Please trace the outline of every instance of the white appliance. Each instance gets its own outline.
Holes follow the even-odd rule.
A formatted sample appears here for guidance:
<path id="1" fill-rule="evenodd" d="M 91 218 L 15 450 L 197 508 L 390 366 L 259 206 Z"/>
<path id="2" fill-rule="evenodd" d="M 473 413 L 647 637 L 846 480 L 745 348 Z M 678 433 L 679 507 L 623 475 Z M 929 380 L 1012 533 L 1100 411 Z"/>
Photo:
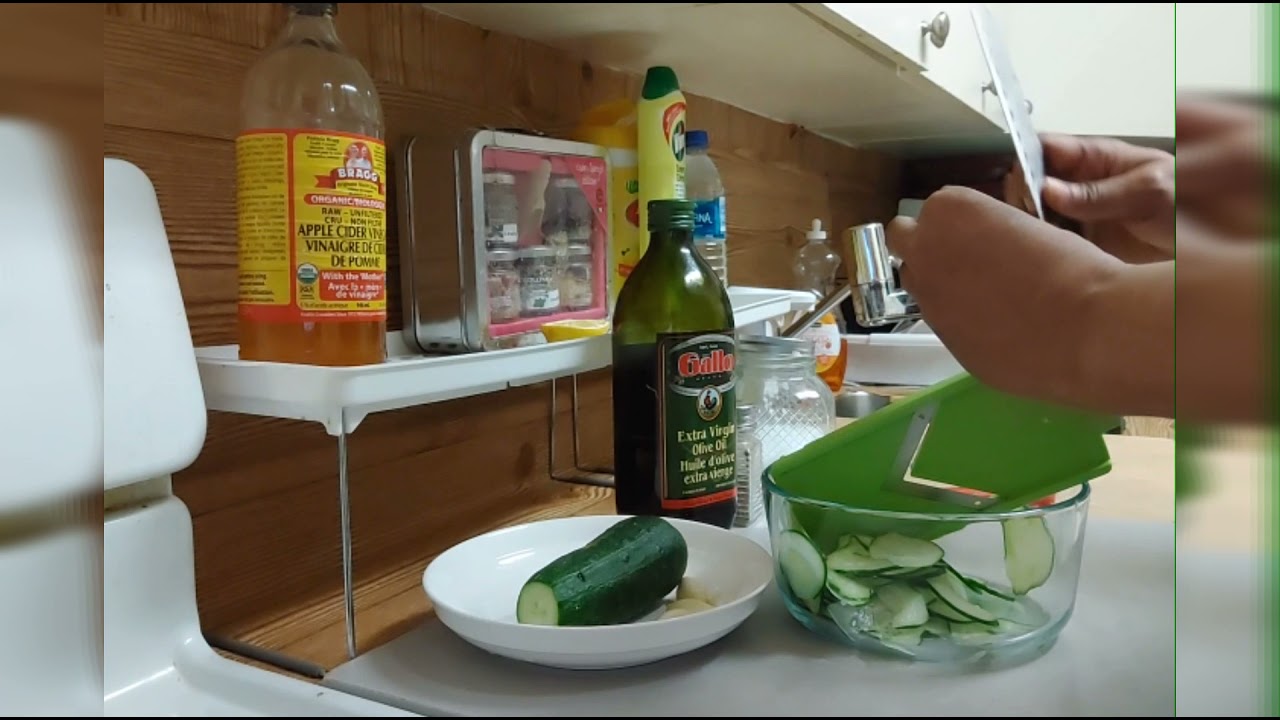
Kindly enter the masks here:
<path id="1" fill-rule="evenodd" d="M 185 312 L 153 183 L 138 167 L 118 159 L 104 161 L 104 469 L 105 506 L 102 550 L 103 708 L 108 716 L 196 715 L 209 716 L 409 716 L 413 715 L 283 675 L 250 667 L 215 653 L 203 639 L 196 607 L 192 526 L 189 511 L 171 491 L 170 475 L 192 464 L 204 443 L 206 410 Z M 94 351 L 94 347 L 68 348 L 73 356 Z M 38 275 L 33 282 L 49 283 Z"/>

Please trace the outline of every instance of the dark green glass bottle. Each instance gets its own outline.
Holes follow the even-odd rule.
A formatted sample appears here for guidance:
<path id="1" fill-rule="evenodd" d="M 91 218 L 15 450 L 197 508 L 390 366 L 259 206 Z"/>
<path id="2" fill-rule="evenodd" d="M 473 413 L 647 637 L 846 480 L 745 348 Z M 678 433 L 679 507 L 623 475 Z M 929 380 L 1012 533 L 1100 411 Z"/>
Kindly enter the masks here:
<path id="1" fill-rule="evenodd" d="M 678 517 L 728 528 L 733 522 L 737 499 L 735 480 L 736 451 L 735 346 L 733 313 L 727 290 L 693 246 L 694 202 L 679 200 L 655 200 L 648 204 L 649 246 L 620 291 L 613 318 L 613 402 L 616 505 L 618 514 Z"/>

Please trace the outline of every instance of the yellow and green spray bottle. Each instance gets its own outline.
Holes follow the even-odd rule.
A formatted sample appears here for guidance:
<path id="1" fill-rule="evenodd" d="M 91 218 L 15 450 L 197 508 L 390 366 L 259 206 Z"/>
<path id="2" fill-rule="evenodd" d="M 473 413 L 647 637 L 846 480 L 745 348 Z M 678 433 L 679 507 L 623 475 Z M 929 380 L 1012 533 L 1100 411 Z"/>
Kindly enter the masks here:
<path id="1" fill-rule="evenodd" d="M 642 256 L 647 247 L 647 208 L 650 201 L 657 199 L 686 199 L 685 174 L 686 99 L 681 90 L 674 70 L 666 66 L 656 66 L 648 69 L 637 108 L 637 151 L 638 157 L 640 252 Z"/>

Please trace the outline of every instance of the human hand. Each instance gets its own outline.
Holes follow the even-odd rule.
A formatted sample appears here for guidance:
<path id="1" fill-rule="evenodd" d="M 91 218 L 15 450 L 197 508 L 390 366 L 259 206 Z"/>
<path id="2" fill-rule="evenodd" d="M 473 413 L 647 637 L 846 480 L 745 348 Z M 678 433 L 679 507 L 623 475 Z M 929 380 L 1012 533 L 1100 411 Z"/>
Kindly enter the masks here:
<path id="1" fill-rule="evenodd" d="M 1177 137 L 1180 155 L 1176 165 L 1178 211 L 1206 231 L 1217 235 L 1222 239 L 1257 238 L 1266 234 L 1274 196 L 1270 174 L 1276 170 L 1277 160 L 1274 148 L 1264 141 L 1267 121 L 1275 121 L 1274 114 L 1243 103 L 1180 97 L 1177 106 Z"/>
<path id="2" fill-rule="evenodd" d="M 1129 263 L 1155 262 L 1172 258 L 1174 251 L 1174 158 L 1170 154 L 1108 138 L 1084 138 L 1067 135 L 1048 134 L 1041 137 L 1047 175 L 1041 199 L 1047 207 L 1082 224 L 1085 237 L 1110 254 Z M 1005 201 L 1018 205 L 1026 187 L 1020 169 L 1016 168 L 1005 177 Z"/>
<path id="3" fill-rule="evenodd" d="M 900 216 L 886 227 L 886 239 L 892 254 L 901 261 L 899 272 L 903 287 L 914 296 L 925 320 L 961 365 L 981 381 L 1002 391 L 1054 401 L 1069 401 L 1081 370 L 1080 354 L 1095 314 L 1095 291 L 1125 264 L 1080 236 L 1042 222 L 1015 207 L 971 189 L 948 186 L 927 198 L 916 221 Z"/>

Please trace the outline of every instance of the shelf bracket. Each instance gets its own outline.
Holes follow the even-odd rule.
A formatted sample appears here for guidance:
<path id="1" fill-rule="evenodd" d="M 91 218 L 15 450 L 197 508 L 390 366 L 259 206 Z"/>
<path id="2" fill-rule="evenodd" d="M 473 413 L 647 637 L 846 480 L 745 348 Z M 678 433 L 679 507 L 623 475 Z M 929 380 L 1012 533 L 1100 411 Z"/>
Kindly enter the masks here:
<path id="1" fill-rule="evenodd" d="M 346 420 L 346 409 L 340 411 L 343 430 L 337 435 L 338 477 L 344 604 L 347 651 L 350 659 L 355 659 L 357 654 L 353 568 L 353 546 L 350 515 L 350 494 L 349 489 Z"/>
<path id="2" fill-rule="evenodd" d="M 571 423 L 573 450 L 573 470 L 569 472 L 558 471 L 556 450 L 558 409 L 557 404 L 557 380 L 553 378 L 549 382 L 550 392 L 548 432 L 548 473 L 552 479 L 566 483 L 610 488 L 614 488 L 614 469 L 605 467 L 584 467 L 581 462 L 580 444 L 578 376 L 575 374 L 571 376 Z"/>

